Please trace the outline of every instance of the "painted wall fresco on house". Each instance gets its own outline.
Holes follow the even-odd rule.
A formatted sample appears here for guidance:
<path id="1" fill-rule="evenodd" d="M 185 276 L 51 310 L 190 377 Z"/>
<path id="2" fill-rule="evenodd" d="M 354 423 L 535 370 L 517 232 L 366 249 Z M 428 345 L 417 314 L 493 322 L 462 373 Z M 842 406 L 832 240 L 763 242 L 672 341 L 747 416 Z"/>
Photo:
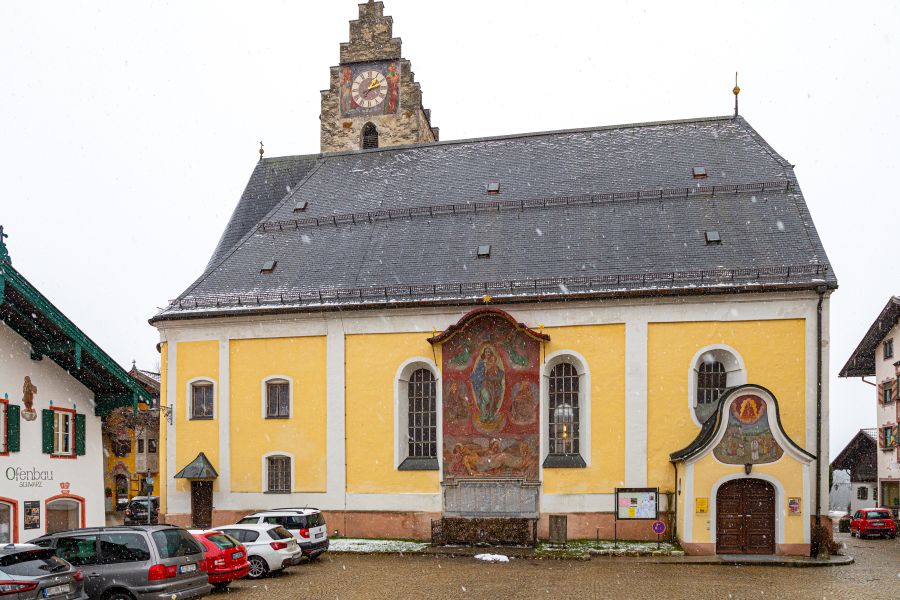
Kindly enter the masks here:
<path id="1" fill-rule="evenodd" d="M 727 464 L 763 464 L 777 461 L 783 454 L 783 450 L 775 439 L 769 426 L 766 402 L 758 396 L 748 393 L 735 399 L 728 410 L 728 421 L 724 436 L 712 453 L 720 461 Z"/>
<path id="2" fill-rule="evenodd" d="M 399 108 L 400 92 L 400 69 L 398 61 L 372 63 L 360 63 L 342 66 L 339 75 L 339 92 L 341 115 L 347 117 L 392 114 L 397 114 Z"/>
<path id="3" fill-rule="evenodd" d="M 538 480 L 540 342 L 519 329 L 511 322 L 495 314 L 485 314 L 469 321 L 442 346 L 444 480 L 463 478 L 519 477 L 533 481 Z"/>

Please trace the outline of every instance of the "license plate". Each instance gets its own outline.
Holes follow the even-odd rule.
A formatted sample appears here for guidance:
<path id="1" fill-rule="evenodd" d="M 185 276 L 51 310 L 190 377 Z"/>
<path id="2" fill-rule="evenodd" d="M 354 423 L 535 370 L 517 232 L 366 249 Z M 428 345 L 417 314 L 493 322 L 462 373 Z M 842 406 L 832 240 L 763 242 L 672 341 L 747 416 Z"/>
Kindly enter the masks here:
<path id="1" fill-rule="evenodd" d="M 243 558 L 244 555 L 243 552 L 237 552 L 233 554 L 232 555 L 232 559 L 234 560 L 238 559 Z"/>
<path id="2" fill-rule="evenodd" d="M 319 539 L 323 537 L 324 537 L 324 533 L 318 533 L 315 535 L 315 539 Z"/>
<path id="3" fill-rule="evenodd" d="M 194 572 L 198 569 L 196 564 L 187 564 L 179 567 L 179 573 L 189 573 Z"/>
<path id="4" fill-rule="evenodd" d="M 43 597 L 46 598 L 58 595 L 67 594 L 71 591 L 70 585 L 66 584 L 45 588 L 43 589 L 42 594 Z"/>

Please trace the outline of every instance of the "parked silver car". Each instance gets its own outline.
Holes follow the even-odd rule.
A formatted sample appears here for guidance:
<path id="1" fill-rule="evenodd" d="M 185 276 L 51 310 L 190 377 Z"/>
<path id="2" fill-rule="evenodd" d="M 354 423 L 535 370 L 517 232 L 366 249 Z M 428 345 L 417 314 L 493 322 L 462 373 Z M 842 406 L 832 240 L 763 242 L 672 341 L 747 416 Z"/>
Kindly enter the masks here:
<path id="1" fill-rule="evenodd" d="M 22 599 L 49 598 L 55 600 L 82 600 L 88 597 L 84 593 L 83 575 L 79 570 L 55 555 L 53 551 L 33 544 L 8 544 L 0 548 L 0 596 L 17 600 Z"/>
<path id="2" fill-rule="evenodd" d="M 36 539 L 34 543 L 54 550 L 57 557 L 62 558 L 83 571 L 85 578 L 85 591 L 91 599 L 116 600 L 183 600 L 205 596 L 212 590 L 207 577 L 204 550 L 188 531 L 178 527 L 163 525 L 88 528 L 55 533 Z"/>

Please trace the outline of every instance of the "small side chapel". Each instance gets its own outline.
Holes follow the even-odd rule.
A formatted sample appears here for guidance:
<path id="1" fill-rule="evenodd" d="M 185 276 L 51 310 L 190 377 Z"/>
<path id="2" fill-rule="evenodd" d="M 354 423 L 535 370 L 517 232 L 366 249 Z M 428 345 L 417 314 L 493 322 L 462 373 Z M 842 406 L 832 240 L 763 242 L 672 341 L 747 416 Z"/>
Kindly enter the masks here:
<path id="1" fill-rule="evenodd" d="M 160 430 L 161 509 L 167 522 L 198 526 L 228 524 L 257 509 L 316 505 L 340 535 L 458 542 L 531 543 L 553 537 L 657 540 L 651 527 L 658 519 L 689 553 L 810 554 L 815 524 L 827 524 L 829 297 L 838 286 L 793 167 L 738 113 L 441 142 L 381 1 L 362 3 L 322 95 L 320 153 L 259 159 L 208 264 L 193 283 L 150 320 L 161 335 L 161 402 L 173 417 Z"/>

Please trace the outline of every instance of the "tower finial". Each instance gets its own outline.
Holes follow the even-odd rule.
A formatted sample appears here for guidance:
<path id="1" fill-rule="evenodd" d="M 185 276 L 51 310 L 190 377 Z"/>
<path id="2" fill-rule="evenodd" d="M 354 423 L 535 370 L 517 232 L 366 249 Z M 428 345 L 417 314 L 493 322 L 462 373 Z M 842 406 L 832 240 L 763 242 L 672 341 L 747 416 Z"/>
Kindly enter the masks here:
<path id="1" fill-rule="evenodd" d="M 265 152 L 264 147 L 263 141 L 259 141 L 260 147 L 258 151 L 260 156 L 259 160 L 261 161 Z"/>
<path id="2" fill-rule="evenodd" d="M 739 113 L 738 101 L 738 97 L 741 90 L 738 84 L 738 71 L 735 74 L 735 85 L 733 89 L 733 93 L 735 97 L 734 116 L 737 117 Z"/>

